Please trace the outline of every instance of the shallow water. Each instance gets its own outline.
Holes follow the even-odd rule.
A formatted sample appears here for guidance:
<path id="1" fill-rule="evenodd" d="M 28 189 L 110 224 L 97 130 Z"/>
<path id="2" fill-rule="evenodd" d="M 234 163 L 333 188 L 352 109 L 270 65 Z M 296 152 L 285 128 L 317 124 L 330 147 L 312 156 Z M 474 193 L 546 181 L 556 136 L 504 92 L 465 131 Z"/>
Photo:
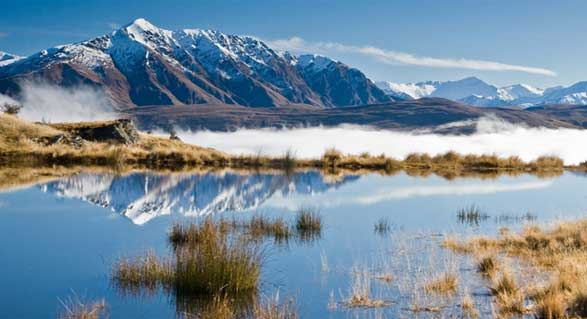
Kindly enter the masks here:
<path id="1" fill-rule="evenodd" d="M 171 223 L 178 220 L 196 221 L 204 215 L 245 217 L 254 214 L 281 215 L 291 219 L 302 205 L 319 208 L 325 224 L 321 240 L 309 243 L 292 242 L 285 247 L 267 243 L 262 274 L 261 295 L 271 296 L 278 292 L 281 299 L 294 298 L 301 318 L 358 318 L 382 316 L 386 318 L 415 317 L 409 309 L 413 303 L 430 303 L 448 305 L 443 311 L 447 316 L 460 313 L 455 303 L 445 298 L 428 298 L 423 301 L 418 288 L 426 278 L 451 267 L 456 267 L 461 276 L 459 294 L 466 288 L 473 294 L 485 317 L 491 316 L 490 299 L 484 284 L 478 277 L 467 258 L 457 256 L 439 247 L 444 234 L 495 234 L 500 227 L 520 228 L 527 220 L 520 217 L 528 212 L 535 223 L 547 223 L 555 219 L 570 219 L 587 216 L 586 177 L 568 172 L 558 178 L 544 179 L 527 175 L 486 180 L 471 178 L 448 180 L 438 177 L 412 177 L 402 174 L 391 176 L 369 175 L 323 176 L 318 172 L 308 171 L 287 176 L 275 173 L 242 174 L 233 172 L 185 174 L 136 173 L 125 175 L 83 173 L 44 184 L 0 193 L 0 258 L 2 262 L 0 304 L 0 318 L 54 318 L 62 309 L 60 301 L 72 296 L 89 301 L 104 298 L 108 305 L 110 318 L 175 318 L 176 310 L 173 300 L 163 292 L 150 296 L 128 296 L 115 289 L 110 281 L 111 266 L 119 257 L 140 255 L 151 249 L 163 256 L 169 253 L 166 235 Z M 352 267 L 367 268 L 373 275 L 384 272 L 392 275 L 391 284 L 371 279 L 372 296 L 391 301 L 389 306 L 379 310 L 346 307 L 343 303 L 351 291 Z M 457 217 L 457 210 L 474 204 L 491 217 L 472 224 L 460 222 Z M 392 229 L 384 235 L 374 233 L 374 223 L 382 218 L 389 220 Z M 418 318 L 434 317 L 429 313 L 418 313 Z"/>

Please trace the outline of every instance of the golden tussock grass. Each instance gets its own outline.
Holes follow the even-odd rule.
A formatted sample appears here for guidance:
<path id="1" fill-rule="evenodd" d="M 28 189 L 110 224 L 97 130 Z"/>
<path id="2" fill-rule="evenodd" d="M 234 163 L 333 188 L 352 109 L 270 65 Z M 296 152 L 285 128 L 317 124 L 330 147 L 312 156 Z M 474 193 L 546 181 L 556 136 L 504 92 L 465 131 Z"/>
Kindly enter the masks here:
<path id="1" fill-rule="evenodd" d="M 448 271 L 437 276 L 433 278 L 428 282 L 424 285 L 426 292 L 447 295 L 452 295 L 457 292 L 458 286 L 458 274 L 453 271 Z"/>
<path id="2" fill-rule="evenodd" d="M 465 290 L 462 297 L 460 305 L 461 310 L 464 318 L 472 318 L 470 319 L 477 318 L 479 315 L 479 311 L 475 305 L 475 303 L 473 299 L 467 290 Z"/>
<path id="3" fill-rule="evenodd" d="M 487 277 L 492 277 L 495 272 L 497 271 L 498 267 L 498 263 L 497 258 L 493 255 L 487 255 L 482 257 L 481 257 L 477 263 L 477 271 L 483 275 Z"/>
<path id="4" fill-rule="evenodd" d="M 495 238 L 485 237 L 476 237 L 463 241 L 452 239 L 446 247 L 461 253 L 472 253 L 485 256 L 503 255 L 520 260 L 519 267 L 521 272 L 537 272 L 542 273 L 550 280 L 546 285 L 536 282 L 525 282 L 527 287 L 534 286 L 539 288 L 531 289 L 520 287 L 510 272 L 499 267 L 495 269 L 496 262 L 490 260 L 494 257 L 485 257 L 480 260 L 478 266 L 481 273 L 486 273 L 492 269 L 492 280 L 490 289 L 501 311 L 519 314 L 532 312 L 536 318 L 571 318 L 587 316 L 587 236 L 587 220 L 575 220 L 577 221 L 559 222 L 549 227 L 527 226 L 519 233 L 503 232 Z M 529 307 L 525 306 L 529 301 L 533 302 Z"/>
<path id="5" fill-rule="evenodd" d="M 252 293 L 256 292 L 260 275 L 261 253 L 257 246 L 236 236 L 232 236 L 220 225 L 208 218 L 203 224 L 184 228 L 174 225 L 170 233 L 170 240 L 174 245 L 174 257 L 168 260 L 160 260 L 152 253 L 148 253 L 143 257 L 132 259 L 121 259 L 113 267 L 112 277 L 117 286 L 125 291 L 134 292 L 144 290 L 153 290 L 160 287 L 171 290 L 177 295 L 204 295 L 211 296 L 219 292 L 234 295 Z M 188 229 L 187 235 L 180 232 Z"/>
<path id="6" fill-rule="evenodd" d="M 500 174 L 513 174 L 530 173 L 545 177 L 560 175 L 565 167 L 563 161 L 554 157 L 541 157 L 527 164 L 516 157 L 500 158 L 494 155 L 461 155 L 454 152 L 450 152 L 432 157 L 426 154 L 411 154 L 402 160 L 392 158 L 381 155 L 376 156 L 365 153 L 358 155 L 346 155 L 335 149 L 328 149 L 320 159 L 297 159 L 293 151 L 288 151 L 281 157 L 267 157 L 260 154 L 249 156 L 234 156 L 211 149 L 183 143 L 179 140 L 159 137 L 140 133 L 137 143 L 122 145 L 114 141 L 94 142 L 85 140 L 79 145 L 72 145 L 66 142 L 52 143 L 47 142 L 61 135 L 72 139 L 78 129 L 105 125 L 110 122 L 89 122 L 45 125 L 25 122 L 12 115 L 0 114 L 0 162 L 28 163 L 35 164 L 43 163 L 92 165 L 136 165 L 154 168 L 189 167 L 197 166 L 260 169 L 280 169 L 290 173 L 295 169 L 314 168 L 331 172 L 341 170 L 357 171 L 361 170 L 382 172 L 389 175 L 402 170 L 413 176 L 424 176 L 435 174 L 450 179 L 461 176 L 495 177 Z"/>

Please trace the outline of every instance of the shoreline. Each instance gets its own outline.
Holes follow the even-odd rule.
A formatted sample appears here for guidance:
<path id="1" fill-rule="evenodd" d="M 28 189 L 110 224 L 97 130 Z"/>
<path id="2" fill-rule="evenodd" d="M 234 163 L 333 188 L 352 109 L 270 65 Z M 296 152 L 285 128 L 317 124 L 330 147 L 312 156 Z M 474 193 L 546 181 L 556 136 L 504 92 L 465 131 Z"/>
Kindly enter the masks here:
<path id="1" fill-rule="evenodd" d="M 400 171 L 416 175 L 435 175 L 454 177 L 472 175 L 531 174 L 542 176 L 560 175 L 566 169 L 579 169 L 585 166 L 566 166 L 560 158 L 549 156 L 544 156 L 530 162 L 525 162 L 517 157 L 500 158 L 494 155 L 462 155 L 452 152 L 434 156 L 423 154 L 412 154 L 403 159 L 396 159 L 382 155 L 376 156 L 368 154 L 352 155 L 343 154 L 335 149 L 328 149 L 319 159 L 297 159 L 290 151 L 280 157 L 273 157 L 258 155 L 232 155 L 212 149 L 185 143 L 176 138 L 163 138 L 139 132 L 129 120 L 52 124 L 30 123 L 13 116 L 2 114 L 0 118 L 0 167 L 24 168 L 45 167 L 54 165 L 67 166 L 84 166 L 125 167 L 133 169 L 167 170 L 176 171 L 195 169 L 208 169 L 281 170 L 289 172 L 299 169 L 313 169 L 329 172 L 347 171 L 354 172 L 372 172 L 386 174 L 393 174 Z"/>

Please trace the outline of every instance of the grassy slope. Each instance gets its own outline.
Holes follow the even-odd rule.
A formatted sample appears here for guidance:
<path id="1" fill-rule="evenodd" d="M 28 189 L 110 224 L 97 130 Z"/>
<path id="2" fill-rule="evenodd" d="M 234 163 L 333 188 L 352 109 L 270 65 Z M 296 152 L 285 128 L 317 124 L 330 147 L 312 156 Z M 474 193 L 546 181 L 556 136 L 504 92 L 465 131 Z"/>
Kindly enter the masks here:
<path id="1" fill-rule="evenodd" d="M 169 162 L 181 162 L 193 164 L 210 164 L 224 161 L 229 157 L 225 154 L 211 149 L 187 144 L 177 141 L 144 134 L 140 134 L 139 142 L 132 145 L 126 145 L 114 142 L 97 142 L 85 141 L 81 147 L 77 148 L 67 143 L 60 143 L 49 145 L 45 145 L 38 140 L 49 139 L 59 135 L 70 136 L 69 131 L 82 126 L 98 126 L 105 123 L 80 123 L 56 125 L 51 126 L 26 122 L 10 115 L 0 114 L 0 157 L 8 161 L 12 158 L 28 158 L 32 161 L 51 162 L 63 164 L 69 163 L 74 164 L 109 164 L 124 163 L 163 164 Z"/>

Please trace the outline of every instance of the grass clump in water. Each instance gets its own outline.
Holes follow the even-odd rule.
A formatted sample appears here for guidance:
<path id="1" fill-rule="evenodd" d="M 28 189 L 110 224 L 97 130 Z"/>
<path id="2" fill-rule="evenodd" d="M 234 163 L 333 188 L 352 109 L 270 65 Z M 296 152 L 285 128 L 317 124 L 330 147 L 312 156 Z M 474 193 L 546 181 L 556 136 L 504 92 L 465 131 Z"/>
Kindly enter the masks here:
<path id="1" fill-rule="evenodd" d="M 161 260 L 156 256 L 154 252 L 148 252 L 143 256 L 139 256 L 133 259 L 123 258 L 116 263 L 113 269 L 112 277 L 114 281 L 123 291 L 127 291 L 137 293 L 142 290 L 149 292 L 153 292 L 161 285 L 169 286 L 174 280 L 174 275 L 172 265 L 167 261 Z"/>
<path id="2" fill-rule="evenodd" d="M 460 209 L 457 213 L 457 217 L 459 222 L 463 224 L 474 225 L 479 225 L 480 222 L 488 219 L 489 215 L 481 211 L 480 208 L 472 204 L 471 206 Z"/>
<path id="3" fill-rule="evenodd" d="M 436 293 L 446 295 L 450 295 L 454 294 L 457 290 L 458 286 L 458 275 L 454 272 L 450 271 L 442 274 L 437 277 L 433 279 L 425 285 L 425 290 L 429 293 Z"/>
<path id="4" fill-rule="evenodd" d="M 376 234 L 383 235 L 387 234 L 391 229 L 391 227 L 388 219 L 386 218 L 380 218 L 374 225 L 374 231 Z"/>
<path id="5" fill-rule="evenodd" d="M 345 302 L 347 306 L 352 307 L 357 307 L 372 308 L 385 307 L 389 303 L 381 299 L 373 299 L 371 296 L 371 287 L 370 282 L 371 276 L 368 270 L 365 268 L 354 267 L 352 271 L 353 276 L 352 279 L 351 294 L 347 301 Z"/>
<path id="6" fill-rule="evenodd" d="M 106 314 L 107 306 L 105 300 L 102 300 L 91 303 L 87 303 L 83 302 L 77 297 L 71 297 L 65 300 L 59 300 L 63 308 L 62 314 L 61 312 L 58 317 L 60 319 L 96 319 L 103 318 Z"/>
<path id="7" fill-rule="evenodd" d="M 315 208 L 301 207 L 298 212 L 295 221 L 295 228 L 297 232 L 299 238 L 303 241 L 311 241 L 317 239 L 321 237 L 322 228 L 323 224 L 322 222 L 322 218 L 318 211 Z"/>
<path id="8" fill-rule="evenodd" d="M 232 295 L 256 291 L 260 275 L 261 254 L 257 246 L 237 236 L 232 236 L 225 229 L 227 224 L 225 221 L 215 222 L 210 218 L 200 224 L 183 227 L 175 225 L 170 233 L 170 240 L 174 246 L 174 258 L 170 261 L 159 261 L 154 254 L 149 253 L 144 257 L 133 260 L 122 259 L 114 267 L 112 278 L 122 288 L 137 290 L 145 287 L 153 289 L 160 286 L 174 291 L 176 295 L 207 295 L 211 296 L 218 292 L 222 292 Z M 180 231 L 188 229 L 192 233 L 184 233 Z"/>
<path id="9" fill-rule="evenodd" d="M 264 302 L 260 303 L 256 302 L 253 308 L 254 319 L 294 319 L 298 318 L 297 310 L 296 309 L 295 304 L 291 301 L 283 303 L 279 303 L 279 299 L 277 295 L 273 298 L 268 299 Z"/>
<path id="10" fill-rule="evenodd" d="M 283 218 L 279 217 L 271 218 L 262 215 L 252 216 L 250 220 L 242 222 L 236 221 L 232 221 L 234 226 L 241 229 L 253 239 L 260 239 L 268 236 L 274 238 L 275 242 L 280 243 L 287 242 L 293 234 L 291 228 Z"/>

